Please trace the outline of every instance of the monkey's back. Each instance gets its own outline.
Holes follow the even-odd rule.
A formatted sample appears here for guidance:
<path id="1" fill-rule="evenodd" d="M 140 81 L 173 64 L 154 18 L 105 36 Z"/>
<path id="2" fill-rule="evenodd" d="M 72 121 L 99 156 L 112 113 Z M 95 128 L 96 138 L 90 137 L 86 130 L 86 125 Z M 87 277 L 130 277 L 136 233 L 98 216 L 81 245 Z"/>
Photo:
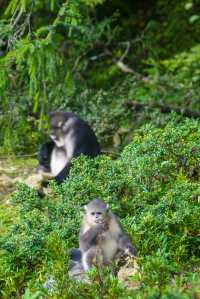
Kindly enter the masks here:
<path id="1" fill-rule="evenodd" d="M 86 122 L 81 119 L 80 119 L 77 117 L 74 123 L 73 132 L 74 136 L 78 135 L 80 137 L 75 140 L 76 151 L 76 155 L 84 154 L 85 155 L 92 158 L 100 154 L 100 146 L 96 136 L 93 130 Z"/>

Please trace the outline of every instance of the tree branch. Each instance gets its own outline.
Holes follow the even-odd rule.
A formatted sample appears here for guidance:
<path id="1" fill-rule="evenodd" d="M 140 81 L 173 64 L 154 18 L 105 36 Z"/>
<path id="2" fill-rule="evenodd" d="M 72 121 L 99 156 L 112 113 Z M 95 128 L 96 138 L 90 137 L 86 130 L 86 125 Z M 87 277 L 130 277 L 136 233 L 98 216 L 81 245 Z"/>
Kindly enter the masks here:
<path id="1" fill-rule="evenodd" d="M 159 109 L 161 113 L 169 113 L 174 111 L 175 112 L 178 114 L 183 116 L 186 117 L 199 119 L 200 117 L 200 112 L 194 111 L 184 108 L 177 108 L 162 104 L 156 103 L 141 103 L 136 101 L 133 101 L 125 103 L 125 106 L 129 109 L 131 109 L 136 112 L 143 110 L 146 108 L 153 109 Z"/>

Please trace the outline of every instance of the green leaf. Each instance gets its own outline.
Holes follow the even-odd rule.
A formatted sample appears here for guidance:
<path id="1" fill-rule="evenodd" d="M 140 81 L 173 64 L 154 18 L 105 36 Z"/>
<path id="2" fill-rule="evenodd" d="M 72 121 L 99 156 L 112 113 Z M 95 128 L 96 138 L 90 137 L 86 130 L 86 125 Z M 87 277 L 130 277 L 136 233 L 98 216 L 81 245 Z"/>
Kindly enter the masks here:
<path id="1" fill-rule="evenodd" d="M 200 16 L 198 15 L 192 15 L 189 19 L 189 23 L 192 24 L 198 20 L 199 20 Z"/>

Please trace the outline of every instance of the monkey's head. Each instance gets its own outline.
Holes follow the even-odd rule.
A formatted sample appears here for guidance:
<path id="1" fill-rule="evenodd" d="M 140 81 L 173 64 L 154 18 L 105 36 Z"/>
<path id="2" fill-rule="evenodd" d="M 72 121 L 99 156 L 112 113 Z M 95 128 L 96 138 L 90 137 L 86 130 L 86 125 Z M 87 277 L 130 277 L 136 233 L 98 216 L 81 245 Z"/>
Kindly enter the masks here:
<path id="1" fill-rule="evenodd" d="M 87 221 L 88 224 L 92 226 L 96 224 L 103 224 L 107 221 L 108 217 L 108 213 L 109 211 L 108 207 L 104 202 L 99 199 L 95 199 L 91 201 L 84 207 L 85 209 L 85 217 Z"/>
<path id="2" fill-rule="evenodd" d="M 55 143 L 57 147 L 63 147 L 65 144 L 65 137 L 67 133 L 67 130 L 69 126 L 68 121 L 74 117 L 74 114 L 69 112 L 52 112 L 50 115 L 49 119 L 50 121 L 50 137 Z"/>

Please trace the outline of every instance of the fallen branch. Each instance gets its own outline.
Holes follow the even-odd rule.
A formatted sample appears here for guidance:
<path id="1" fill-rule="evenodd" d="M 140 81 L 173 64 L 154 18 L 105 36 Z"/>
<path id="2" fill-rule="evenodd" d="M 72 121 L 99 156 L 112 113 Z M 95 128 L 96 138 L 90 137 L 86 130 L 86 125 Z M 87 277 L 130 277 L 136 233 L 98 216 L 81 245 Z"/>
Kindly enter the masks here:
<path id="1" fill-rule="evenodd" d="M 127 74 L 132 74 L 135 78 L 136 80 L 141 81 L 145 83 L 150 83 L 151 81 L 148 77 L 144 76 L 136 71 L 131 67 L 124 62 L 124 61 L 127 56 L 129 52 L 131 47 L 131 43 L 130 41 L 126 41 L 126 42 L 107 44 L 100 42 L 98 42 L 92 45 L 91 48 L 76 59 L 73 69 L 73 71 L 76 70 L 77 66 L 82 58 L 88 55 L 91 50 L 94 51 L 104 50 L 100 54 L 96 54 L 88 58 L 91 61 L 95 61 L 100 58 L 105 57 L 110 57 L 114 64 L 123 72 Z M 122 45 L 122 44 L 127 46 L 126 47 L 123 54 L 122 54 L 120 58 L 115 58 L 114 55 L 113 51 L 117 46 Z"/>
<path id="2" fill-rule="evenodd" d="M 32 157 L 36 157 L 38 153 L 36 152 L 37 153 L 29 154 L 15 155 L 2 156 L 1 155 L 0 160 L 6 160 L 20 158 Z"/>
<path id="3" fill-rule="evenodd" d="M 112 57 L 112 60 L 121 71 L 127 74 L 132 74 L 137 80 L 145 82 L 150 82 L 149 78 L 142 75 L 137 72 L 132 68 L 126 64 L 125 64 L 123 60 L 124 60 L 126 56 L 127 56 L 130 49 L 130 44 L 131 43 L 127 42 L 127 46 L 124 53 L 123 54 L 120 58 L 121 59 L 117 59 L 113 57 L 113 53 L 107 48 L 105 48 L 105 52 L 108 56 Z"/>

